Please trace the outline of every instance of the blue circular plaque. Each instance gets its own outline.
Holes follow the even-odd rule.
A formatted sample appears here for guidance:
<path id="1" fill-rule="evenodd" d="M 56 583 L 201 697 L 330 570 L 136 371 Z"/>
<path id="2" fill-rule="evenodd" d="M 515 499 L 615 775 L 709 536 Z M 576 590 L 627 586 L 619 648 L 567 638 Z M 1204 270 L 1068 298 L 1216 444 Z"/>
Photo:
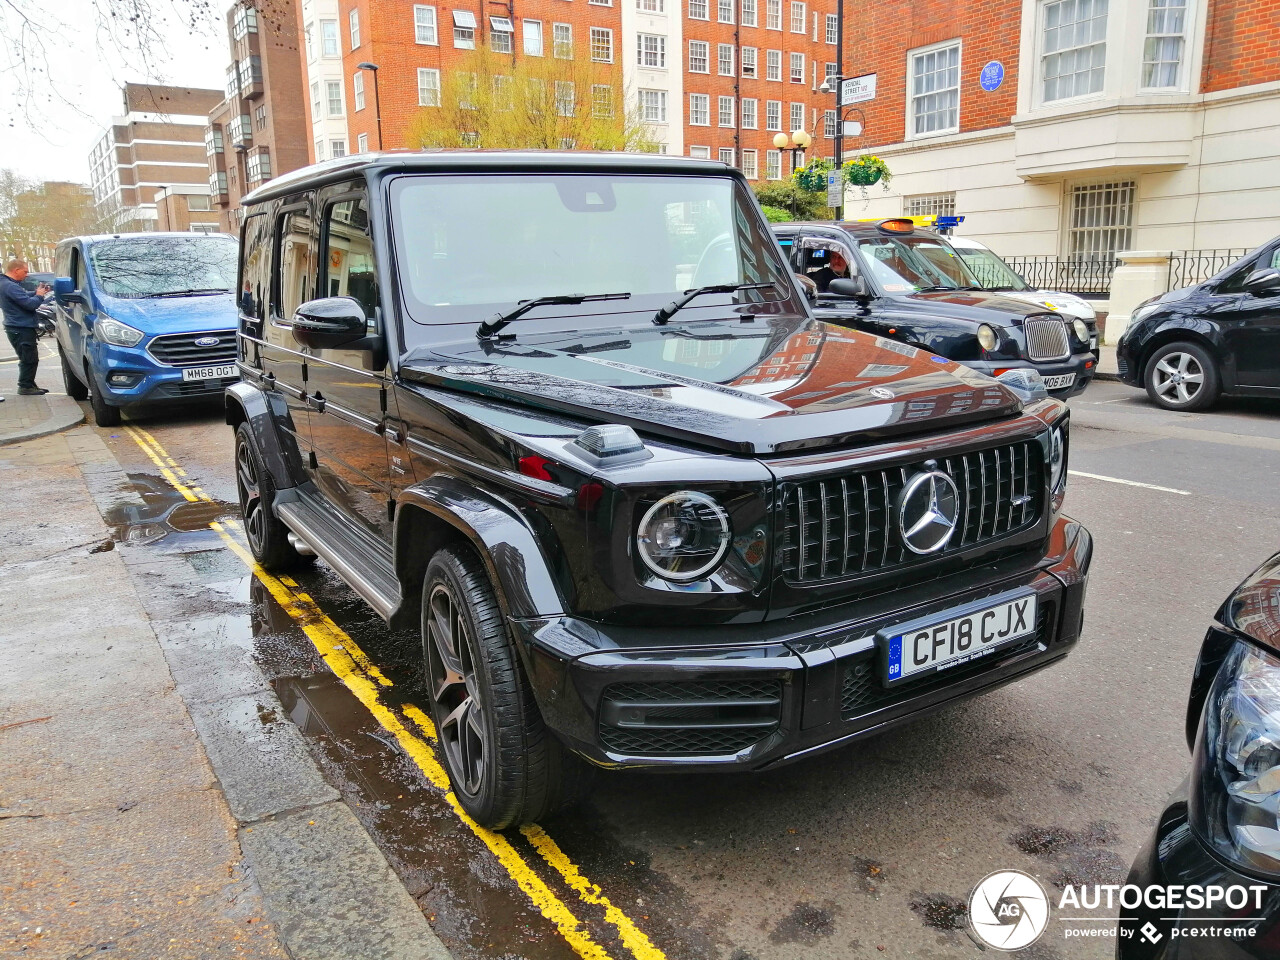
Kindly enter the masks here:
<path id="1" fill-rule="evenodd" d="M 1003 64 L 999 61 L 994 60 L 987 63 L 982 69 L 980 76 L 980 84 L 983 89 L 989 92 L 999 88 L 1004 78 L 1005 72 Z"/>

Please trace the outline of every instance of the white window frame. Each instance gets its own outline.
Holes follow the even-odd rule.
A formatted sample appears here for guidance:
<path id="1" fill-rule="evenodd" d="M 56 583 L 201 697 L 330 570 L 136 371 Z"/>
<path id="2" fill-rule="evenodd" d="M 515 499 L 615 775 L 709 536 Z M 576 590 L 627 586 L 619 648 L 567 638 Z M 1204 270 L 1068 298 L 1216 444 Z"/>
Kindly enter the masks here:
<path id="1" fill-rule="evenodd" d="M 453 48 L 472 50 L 476 49 L 476 36 L 478 28 L 474 12 L 469 10 L 451 9 L 451 16 L 453 27 Z"/>
<path id="2" fill-rule="evenodd" d="M 655 14 L 665 14 L 665 0 L 636 0 L 636 8 L 640 13 Z"/>
<path id="3" fill-rule="evenodd" d="M 709 74 L 709 41 L 690 40 L 688 44 L 688 72 L 699 74 Z"/>
<path id="4" fill-rule="evenodd" d="M 789 31 L 794 34 L 800 34 L 802 35 L 806 33 L 807 12 L 807 6 L 804 0 L 791 0 L 790 5 L 790 10 Z"/>
<path id="5" fill-rule="evenodd" d="M 782 132 L 782 102 L 775 100 L 767 100 L 765 110 L 765 130 L 771 132 Z"/>
<path id="6" fill-rule="evenodd" d="M 544 43 L 543 24 L 542 20 L 524 19 L 522 23 L 522 48 L 527 56 L 544 56 Z M 536 44 L 531 42 L 534 38 L 536 32 Z M 536 27 L 536 30 L 531 31 L 530 27 Z"/>
<path id="7" fill-rule="evenodd" d="M 754 149 L 743 149 L 741 153 L 741 170 L 745 177 L 750 180 L 756 180 L 759 178 L 758 155 L 758 151 Z"/>
<path id="8" fill-rule="evenodd" d="M 573 31 L 572 24 L 560 22 L 554 22 L 553 27 L 553 59 L 573 59 Z"/>
<path id="9" fill-rule="evenodd" d="M 666 69 L 666 38 L 665 34 L 637 33 L 637 66 L 646 69 Z"/>
<path id="10" fill-rule="evenodd" d="M 805 117 L 806 111 L 805 104 L 801 102 L 791 102 L 789 110 L 789 121 L 790 131 L 804 130 L 807 126 Z"/>
<path id="11" fill-rule="evenodd" d="M 1137 177 L 1131 179 L 1093 180 L 1067 184 L 1063 207 L 1066 218 L 1064 237 L 1067 258 L 1083 260 L 1109 259 L 1122 249 L 1131 248 L 1133 231 L 1138 204 Z M 1101 216 L 1090 217 L 1087 210 L 1077 210 L 1077 198 L 1083 199 L 1085 208 L 1089 207 L 1089 194 L 1108 191 L 1123 195 L 1116 198 L 1122 202 L 1108 208 L 1100 204 L 1092 204 L 1093 209 L 1101 212 Z M 1099 244 L 1098 240 L 1107 238 L 1108 233 L 1113 243 Z M 1120 222 L 1122 213 L 1127 214 L 1127 222 Z M 1127 211 L 1122 211 L 1122 205 L 1127 201 Z M 1113 246 L 1113 250 L 1103 249 Z"/>
<path id="12" fill-rule="evenodd" d="M 496 53 L 503 54 L 512 54 L 514 47 L 514 24 L 509 18 L 490 15 L 489 20 L 490 25 L 489 42 L 490 49 Z"/>
<path id="13" fill-rule="evenodd" d="M 428 45 L 439 46 L 437 8 L 431 5 L 415 4 L 413 10 L 415 43 L 421 45 Z"/>
<path id="14" fill-rule="evenodd" d="M 740 125 L 743 129 L 758 130 L 759 114 L 759 99 L 743 97 L 739 106 Z"/>
<path id="15" fill-rule="evenodd" d="M 783 27 L 782 22 L 782 0 L 766 0 L 766 29 L 771 30 L 782 31 Z"/>
<path id="16" fill-rule="evenodd" d="M 576 86 L 573 81 L 567 81 L 555 80 L 554 85 L 554 103 L 555 111 L 559 116 L 569 118 L 574 116 L 576 112 Z"/>
<path id="17" fill-rule="evenodd" d="M 791 52 L 789 56 L 789 71 L 788 75 L 790 83 L 798 83 L 803 84 L 805 81 L 805 55 L 801 52 Z"/>
<path id="18" fill-rule="evenodd" d="M 614 89 L 610 84 L 592 84 L 592 117 L 598 119 L 611 119 L 615 116 Z"/>
<path id="19" fill-rule="evenodd" d="M 341 56 L 340 43 L 340 34 L 338 21 L 326 19 L 320 21 L 321 43 L 321 56 L 325 58 L 336 58 Z M 328 28 L 332 28 L 331 35 Z"/>
<path id="20" fill-rule="evenodd" d="M 638 91 L 638 107 L 641 121 L 648 123 L 668 123 L 668 91 L 657 89 L 647 89 L 643 88 Z"/>
<path id="21" fill-rule="evenodd" d="M 782 168 L 781 151 L 776 149 L 770 149 L 766 151 L 765 176 L 767 180 L 777 181 L 782 179 Z"/>
<path id="22" fill-rule="evenodd" d="M 759 79 L 758 62 L 758 48 L 749 46 L 740 47 L 739 56 L 740 60 L 739 71 L 742 77 L 748 79 Z"/>
<path id="23" fill-rule="evenodd" d="M 717 47 L 717 75 L 731 77 L 735 75 L 735 49 L 733 44 L 719 43 Z"/>
<path id="24" fill-rule="evenodd" d="M 770 81 L 781 82 L 783 78 L 782 75 L 782 57 L 783 51 L 770 49 L 766 51 L 766 63 L 765 80 Z"/>
<path id="25" fill-rule="evenodd" d="M 694 20 L 709 21 L 709 6 L 710 0 L 688 0 L 687 11 L 688 18 Z"/>
<path id="26" fill-rule="evenodd" d="M 717 23 L 733 24 L 735 19 L 734 0 L 716 0 L 717 6 Z"/>
<path id="27" fill-rule="evenodd" d="M 1146 19 L 1143 35 L 1143 52 L 1139 76 L 1139 89 L 1146 91 L 1166 91 L 1183 89 L 1189 50 L 1188 36 L 1191 26 L 1192 6 L 1189 0 L 1147 0 Z M 1172 83 L 1148 83 L 1148 68 L 1171 63 L 1175 66 Z M 1166 17 L 1176 10 L 1181 10 L 1181 28 L 1175 31 L 1167 27 L 1153 31 L 1154 21 L 1161 13 Z M 1171 60 L 1166 59 L 1162 52 L 1158 60 L 1151 60 L 1153 42 L 1157 45 L 1174 40 L 1177 47 L 1177 59 Z"/>
<path id="28" fill-rule="evenodd" d="M 758 27 L 758 0 L 740 0 L 740 13 L 739 11 L 740 25 L 748 27 Z"/>
<path id="29" fill-rule="evenodd" d="M 956 195 L 954 191 L 929 194 L 922 194 L 903 197 L 903 216 L 951 216 L 956 214 Z"/>
<path id="30" fill-rule="evenodd" d="M 357 70 L 353 75 L 353 112 L 358 112 L 365 109 L 365 94 L 364 87 L 363 70 Z"/>
<path id="31" fill-rule="evenodd" d="M 312 102 L 312 115 L 313 123 L 318 121 L 323 118 L 323 102 L 320 81 L 316 80 L 311 82 L 310 87 Z"/>
<path id="32" fill-rule="evenodd" d="M 710 146 L 691 145 L 689 148 L 689 156 L 693 158 L 710 160 Z"/>
<path id="33" fill-rule="evenodd" d="M 326 117 L 339 117 L 344 115 L 343 90 L 343 83 L 339 80 L 326 80 L 324 89 Z M 334 111 L 335 100 L 334 93 L 336 88 L 337 94 L 336 102 L 338 110 Z"/>
<path id="34" fill-rule="evenodd" d="M 823 115 L 823 135 L 825 139 L 834 139 L 836 134 L 836 110 L 824 110 Z"/>
<path id="35" fill-rule="evenodd" d="M 603 63 L 614 63 L 613 32 L 610 28 L 591 26 L 590 31 L 590 58 L 592 62 Z"/>
<path id="36" fill-rule="evenodd" d="M 689 93 L 689 118 L 688 122 L 690 126 L 710 127 L 710 95 L 703 93 Z"/>
<path id="37" fill-rule="evenodd" d="M 359 48 L 360 44 L 360 33 L 359 12 L 357 8 L 352 8 L 349 12 L 348 20 L 350 49 L 355 50 Z"/>
<path id="38" fill-rule="evenodd" d="M 720 162 L 730 166 L 735 166 L 735 149 L 732 147 L 719 147 L 717 153 L 717 158 Z"/>
<path id="39" fill-rule="evenodd" d="M 830 45 L 836 45 L 838 41 L 839 25 L 839 19 L 836 14 L 826 14 L 825 29 L 825 42 Z"/>
<path id="40" fill-rule="evenodd" d="M 357 153 L 364 153 L 368 152 L 368 136 L 366 133 L 362 133 L 357 136 Z"/>
<path id="41" fill-rule="evenodd" d="M 722 128 L 735 128 L 736 102 L 733 96 L 720 95 L 717 99 L 717 125 Z"/>
<path id="42" fill-rule="evenodd" d="M 1064 47 L 1051 53 L 1047 51 L 1048 12 L 1050 7 L 1069 2 L 1079 4 L 1080 0 L 1042 0 L 1037 9 L 1036 44 L 1036 70 L 1035 101 L 1042 104 L 1072 102 L 1104 96 L 1107 87 L 1108 59 L 1111 49 L 1112 39 L 1110 32 L 1112 21 L 1109 2 L 1102 39 L 1082 46 Z M 1067 52 L 1093 48 L 1100 45 L 1102 49 L 1102 76 L 1098 89 L 1064 96 L 1046 97 L 1047 75 L 1047 62 L 1050 57 L 1059 56 Z M 1095 5 L 1100 0 L 1091 0 Z M 1081 71 L 1073 71 L 1073 75 Z"/>
<path id="43" fill-rule="evenodd" d="M 438 68 L 417 68 L 418 105 L 423 107 L 432 106 L 437 107 L 441 105 L 441 74 Z M 434 97 L 430 96 L 434 92 Z"/>
<path id="44" fill-rule="evenodd" d="M 347 153 L 347 144 L 345 139 L 331 139 L 329 143 L 330 149 L 330 156 L 334 158 L 346 157 Z"/>
<path id="45" fill-rule="evenodd" d="M 913 140 L 956 134 L 960 130 L 962 113 L 964 56 L 962 39 L 955 38 L 907 51 L 906 74 L 906 139 Z M 945 87 L 923 94 L 915 93 L 916 58 L 945 53 L 954 49 L 956 53 L 956 81 L 954 87 Z M 932 96 L 950 90 L 955 90 L 955 124 L 917 133 L 916 126 L 918 98 Z"/>

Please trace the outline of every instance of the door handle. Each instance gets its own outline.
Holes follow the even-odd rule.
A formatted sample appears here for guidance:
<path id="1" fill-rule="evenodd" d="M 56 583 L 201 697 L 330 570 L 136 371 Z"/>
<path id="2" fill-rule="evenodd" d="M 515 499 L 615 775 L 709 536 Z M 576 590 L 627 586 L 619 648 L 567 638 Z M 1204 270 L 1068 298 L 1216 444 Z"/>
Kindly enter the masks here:
<path id="1" fill-rule="evenodd" d="M 389 440 L 397 444 L 403 444 L 406 438 L 406 433 L 405 426 L 401 421 L 389 419 L 385 419 L 378 424 L 376 429 L 378 433 L 382 434 Z"/>

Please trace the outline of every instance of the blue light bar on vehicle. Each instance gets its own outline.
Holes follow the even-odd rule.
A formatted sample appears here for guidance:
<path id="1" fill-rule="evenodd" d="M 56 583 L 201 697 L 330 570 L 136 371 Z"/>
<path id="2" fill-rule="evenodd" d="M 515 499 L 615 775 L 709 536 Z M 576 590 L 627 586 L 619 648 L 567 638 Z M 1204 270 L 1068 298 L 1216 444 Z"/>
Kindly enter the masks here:
<path id="1" fill-rule="evenodd" d="M 964 215 L 956 216 L 936 216 L 933 226 L 936 231 L 943 233 L 948 233 L 953 230 L 961 223 L 965 220 Z"/>

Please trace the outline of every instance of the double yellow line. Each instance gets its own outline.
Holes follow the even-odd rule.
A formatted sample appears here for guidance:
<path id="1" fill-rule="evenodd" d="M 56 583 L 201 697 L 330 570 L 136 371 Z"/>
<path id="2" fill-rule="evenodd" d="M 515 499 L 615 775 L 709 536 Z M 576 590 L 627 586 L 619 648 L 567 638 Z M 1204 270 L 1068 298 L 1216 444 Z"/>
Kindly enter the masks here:
<path id="1" fill-rule="evenodd" d="M 290 577 L 273 575 L 260 567 L 246 547 L 226 528 L 239 529 L 237 521 L 211 522 L 211 526 L 301 629 L 334 674 L 392 736 L 430 782 L 444 793 L 445 800 L 461 821 L 481 840 L 520 888 L 583 960 L 615 960 L 593 937 L 586 926 L 538 874 L 507 838 L 476 823 L 464 810 L 450 788 L 448 778 L 435 753 L 436 734 L 432 721 L 417 706 L 405 705 L 398 714 L 382 702 L 380 693 L 393 685 L 356 644 Z M 584 903 L 603 909 L 605 920 L 618 930 L 618 939 L 636 960 L 667 960 L 664 954 L 625 912 L 613 904 L 598 886 L 589 880 L 540 826 L 528 823 L 520 831 L 541 858 Z M 130 423 L 124 429 L 177 492 L 190 502 L 213 500 L 200 487 L 191 483 L 184 470 L 149 432 Z"/>

